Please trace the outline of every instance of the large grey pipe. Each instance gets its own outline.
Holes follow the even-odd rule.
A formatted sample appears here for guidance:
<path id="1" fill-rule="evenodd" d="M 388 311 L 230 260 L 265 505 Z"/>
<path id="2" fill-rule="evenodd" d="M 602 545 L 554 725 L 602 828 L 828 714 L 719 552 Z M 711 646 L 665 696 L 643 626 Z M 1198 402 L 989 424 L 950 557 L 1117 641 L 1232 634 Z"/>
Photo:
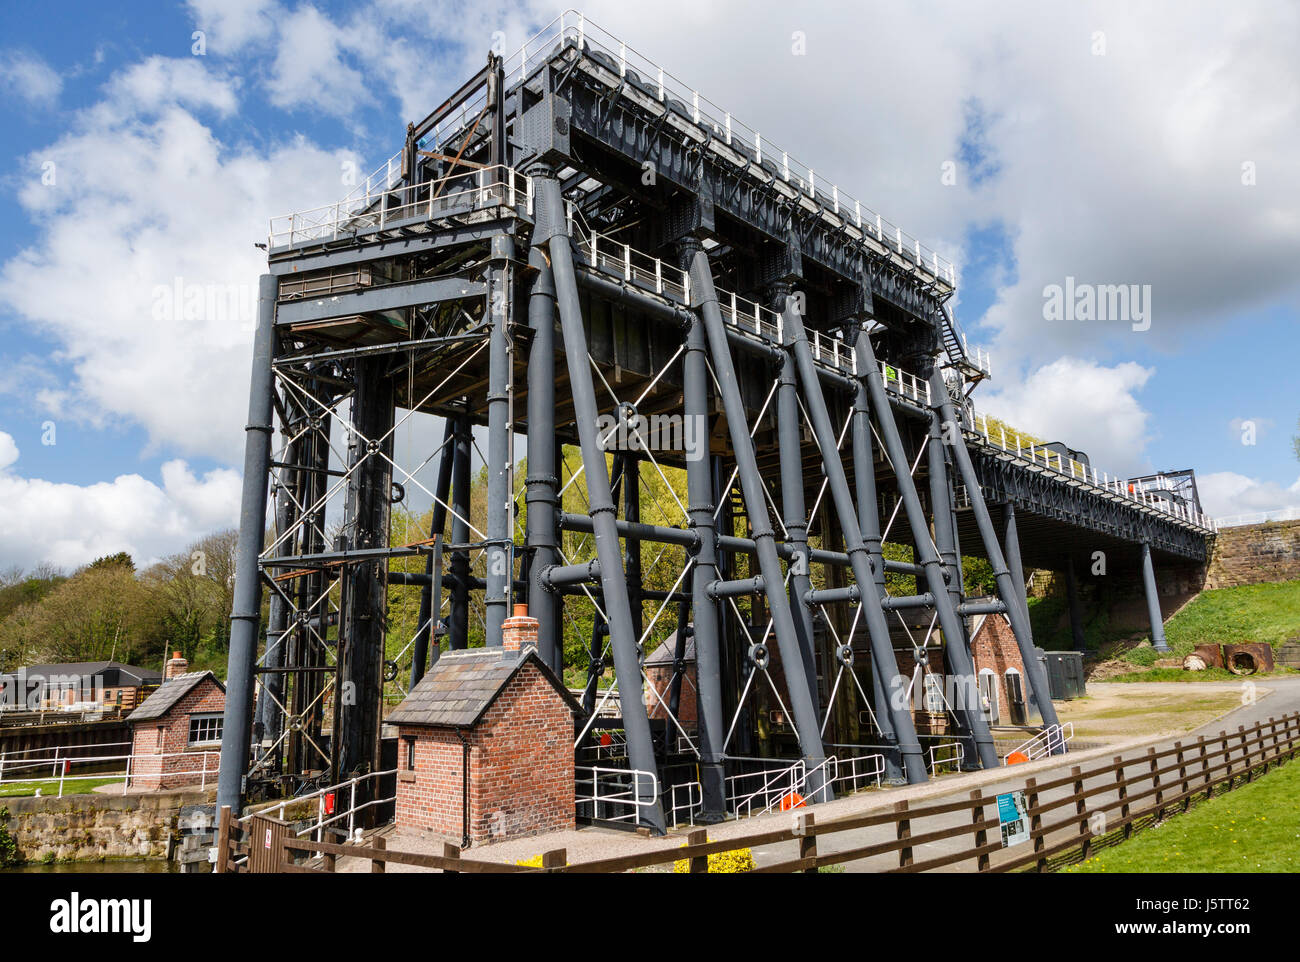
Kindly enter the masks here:
<path id="1" fill-rule="evenodd" d="M 837 448 L 835 431 L 830 418 L 802 321 L 792 299 L 787 300 L 782 319 L 786 342 L 796 361 L 808 416 L 822 456 L 823 465 L 846 549 L 859 590 L 860 602 L 870 638 L 873 672 L 896 687 L 899 673 L 877 583 L 859 525 L 856 507 Z M 923 754 L 917 738 L 910 708 L 905 699 L 888 698 L 887 705 L 896 745 L 907 781 L 914 784 L 926 781 L 927 776 Z"/>
<path id="2" fill-rule="evenodd" d="M 811 590 L 810 565 L 801 447 L 802 443 L 798 407 L 798 386 L 794 359 L 787 354 L 782 363 L 779 378 L 777 397 L 778 446 L 780 455 L 781 505 L 787 544 L 791 547 L 790 564 L 790 596 L 796 631 L 803 656 L 811 700 L 816 711 L 819 702 L 814 644 L 815 637 L 812 614 L 803 597 Z"/>
<path id="3" fill-rule="evenodd" d="M 721 686 L 720 623 L 717 602 L 708 596 L 708 585 L 719 579 L 709 440 L 710 380 L 707 365 L 707 339 L 701 319 L 695 314 L 687 328 L 683 366 L 684 435 L 689 519 L 696 542 L 691 586 L 691 606 L 697 679 L 699 740 L 704 821 L 715 822 L 725 817 L 725 776 L 723 759 L 724 715 Z M 679 619 L 678 636 L 680 650 L 686 623 Z"/>
<path id="4" fill-rule="evenodd" d="M 874 456 L 871 434 L 869 401 L 865 386 L 860 382 L 856 385 L 852 426 L 852 446 L 858 517 L 861 535 L 871 563 L 879 597 L 885 598 L 885 576 L 888 566 L 883 557 L 879 505 L 876 488 Z M 886 784 L 900 784 L 905 781 L 889 704 L 889 683 L 878 670 L 871 671 L 873 716 L 886 748 L 883 754 L 885 767 L 884 778 Z M 890 682 L 897 675 L 896 658 L 893 671 L 889 676 Z"/>
<path id="5" fill-rule="evenodd" d="M 1159 652 L 1166 652 L 1170 650 L 1166 640 L 1149 540 L 1142 540 L 1141 553 L 1143 580 L 1150 624 L 1153 648 Z"/>
<path id="6" fill-rule="evenodd" d="M 1015 506 L 1010 500 L 1004 504 L 1004 551 L 1018 602 L 1027 621 L 1028 618 L 1027 591 L 1024 579 L 1024 571 L 1020 550 Z M 1026 694 L 1027 709 L 1031 719 L 1041 719 L 1041 711 L 1038 706 L 1038 692 L 1031 689 Z"/>
<path id="7" fill-rule="evenodd" d="M 598 409 L 591 375 L 585 329 L 572 262 L 571 241 L 566 228 L 560 184 L 552 177 L 534 177 L 537 220 L 533 241 L 549 247 L 576 423 L 581 447 L 598 560 L 601 566 L 603 600 L 610 630 L 629 760 L 633 769 L 653 774 L 657 785 L 657 765 L 642 693 L 639 639 L 635 636 L 614 505 L 606 460 L 597 432 Z M 665 831 L 664 814 L 654 786 L 644 778 L 637 778 L 634 788 L 638 797 L 637 820 L 661 834 Z"/>
<path id="8" fill-rule="evenodd" d="M 430 551 L 426 560 L 425 574 L 429 581 L 421 589 L 417 634 L 414 641 L 410 679 L 410 688 L 414 687 L 422 678 L 426 670 L 431 639 L 436 636 L 434 628 L 440 616 L 441 598 L 434 599 L 434 563 L 441 563 L 441 557 L 435 559 L 435 553 Z M 430 537 L 442 540 L 446 518 L 446 504 L 450 491 L 450 485 L 454 454 L 454 426 L 451 418 L 446 418 L 444 426 L 444 434 L 439 463 L 439 471 L 435 484 L 435 500 L 431 510 Z"/>
<path id="9" fill-rule="evenodd" d="M 710 347 L 737 466 L 737 473 L 755 545 L 755 551 L 786 679 L 794 721 L 809 775 L 806 796 L 827 801 L 832 796 L 829 784 L 813 772 L 823 765 L 824 755 L 817 712 L 809 694 L 810 690 L 775 540 L 755 454 L 707 255 L 701 250 L 695 250 L 689 272 L 692 306 L 699 312 Z"/>
<path id="10" fill-rule="evenodd" d="M 541 248 L 533 245 L 529 255 L 529 265 L 535 271 L 529 298 L 528 320 L 532 335 L 528 358 L 526 517 L 527 544 L 532 553 L 528 597 L 530 615 L 538 620 L 538 651 L 543 661 L 562 678 L 563 674 L 563 648 L 558 625 L 558 595 L 542 586 L 542 571 L 558 562 L 556 522 L 558 479 L 553 470 L 556 460 L 555 425 L 555 336 L 556 297 L 550 264 Z"/>
<path id="11" fill-rule="evenodd" d="M 243 783 L 249 759 L 255 663 L 257 655 L 261 597 L 261 575 L 258 562 L 265 535 L 268 475 L 272 427 L 274 313 L 278 282 L 272 275 L 262 275 L 259 282 L 258 324 L 255 332 L 246 431 L 240 525 L 236 551 L 236 571 L 232 610 L 225 705 L 217 801 L 218 808 L 229 805 L 235 815 L 241 811 Z"/>
<path id="12" fill-rule="evenodd" d="M 514 253 L 513 236 L 496 234 L 492 239 L 491 280 L 487 305 L 491 321 L 489 340 L 489 378 L 487 398 L 488 426 L 487 457 L 486 587 L 484 592 L 486 645 L 491 647 L 503 645 L 502 627 L 508 614 L 513 573 L 513 493 L 510 482 L 512 463 L 512 434 L 509 423 L 512 373 L 512 351 L 507 330 L 512 304 L 509 263 Z"/>
<path id="13" fill-rule="evenodd" d="M 1031 689 L 1038 693 L 1038 707 L 1044 726 L 1059 724 L 1050 696 L 1044 669 L 1036 654 L 1026 609 L 1021 606 L 1009 568 L 1001 548 L 961 430 L 961 423 L 956 416 L 941 372 L 936 365 L 929 378 L 932 408 L 941 421 L 943 429 L 952 436 L 951 452 L 967 492 L 980 534 L 996 580 L 999 597 L 1007 604 L 1007 615 L 1017 642 Z"/>
<path id="14" fill-rule="evenodd" d="M 857 338 L 854 347 L 859 378 L 865 381 L 876 416 L 883 444 L 895 475 L 930 593 L 934 595 L 936 612 L 945 642 L 953 648 L 950 657 L 961 685 L 961 695 L 979 704 L 974 692 L 975 680 L 972 660 L 963 642 L 964 636 L 959 616 L 949 594 L 943 566 L 929 537 L 929 526 L 909 469 L 909 462 L 902 443 L 868 333 L 864 330 Z M 986 768 L 997 768 L 1000 763 L 986 720 L 979 711 L 967 716 L 981 764 Z"/>

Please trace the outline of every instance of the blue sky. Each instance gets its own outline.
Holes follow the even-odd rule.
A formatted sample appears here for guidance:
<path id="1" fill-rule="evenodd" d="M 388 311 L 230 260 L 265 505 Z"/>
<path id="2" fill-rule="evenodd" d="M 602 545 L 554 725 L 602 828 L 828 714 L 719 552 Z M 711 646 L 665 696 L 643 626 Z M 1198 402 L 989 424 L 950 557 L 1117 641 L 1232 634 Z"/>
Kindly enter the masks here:
<path id="1" fill-rule="evenodd" d="M 1300 239 L 1296 159 L 1300 154 L 1300 25 L 1293 7 L 1263 1 L 1208 15 L 1195 4 L 1101 4 L 1051 11 L 1032 3 L 855 6 L 667 3 L 652 21 L 611 0 L 587 6 L 588 16 L 782 146 L 953 259 L 961 271 L 957 317 L 973 338 L 993 351 L 996 378 L 976 394 L 977 405 L 1037 433 L 1064 438 L 1114 474 L 1194 466 L 1210 511 L 1223 514 L 1300 506 L 1300 468 L 1291 449 L 1300 403 L 1294 392 Z M 457 14 L 451 4 L 388 0 L 352 4 L 198 0 L 172 4 L 84 3 L 41 8 L 5 2 L 0 54 L 0 115 L 6 131 L 0 187 L 0 568 L 48 559 L 69 568 L 111 549 L 157 558 L 236 518 L 248 350 L 247 317 L 150 317 L 160 289 L 182 282 L 241 293 L 256 284 L 268 217 L 337 200 L 348 163 L 365 173 L 394 151 L 403 129 L 468 76 L 495 42 L 511 50 L 562 8 L 489 2 Z M 1141 333 L 1122 323 L 1047 321 L 1042 289 L 1070 276 L 1082 283 L 1150 285 L 1153 324 Z M 753 27 L 743 42 L 718 44 L 742 15 Z M 1244 421 L 1254 422 L 1255 444 L 1242 444 Z M 956 184 L 940 179 L 945 162 L 956 165 Z M 55 184 L 41 184 L 44 164 L 54 163 Z M 194 31 L 202 30 L 203 56 L 193 55 Z"/>

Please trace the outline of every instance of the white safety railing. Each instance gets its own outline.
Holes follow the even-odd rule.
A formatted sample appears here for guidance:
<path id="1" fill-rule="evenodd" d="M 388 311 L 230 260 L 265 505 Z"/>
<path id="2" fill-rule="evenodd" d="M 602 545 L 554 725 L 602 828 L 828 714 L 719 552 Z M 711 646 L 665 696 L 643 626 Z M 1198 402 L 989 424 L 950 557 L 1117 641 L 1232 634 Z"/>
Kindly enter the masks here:
<path id="1" fill-rule="evenodd" d="M 953 772 L 959 771 L 964 758 L 964 750 L 962 744 L 956 741 L 950 741 L 931 745 L 928 752 L 931 774 L 940 774 L 944 768 L 950 766 Z"/>
<path id="2" fill-rule="evenodd" d="M 1110 475 L 1035 442 L 1028 442 L 1015 431 L 1008 433 L 1005 427 L 997 424 L 991 429 L 989 416 L 971 410 L 973 433 L 977 442 L 1027 464 L 1052 473 L 1054 477 L 1066 483 L 1078 483 L 1110 497 L 1126 501 L 1141 510 L 1162 515 L 1188 526 L 1213 532 L 1222 524 L 1187 505 L 1175 503 L 1131 484 L 1124 478 Z"/>
<path id="3" fill-rule="evenodd" d="M 1026 760 L 1031 761 L 1054 754 L 1058 754 L 1064 749 L 1067 742 L 1073 738 L 1073 726 L 1070 721 L 1063 724 L 1049 726 L 1008 753 L 1008 758 L 1012 755 L 1018 753 L 1024 756 Z"/>
<path id="4" fill-rule="evenodd" d="M 697 814 L 701 813 L 703 806 L 702 785 L 697 780 L 673 785 L 669 794 L 669 807 L 666 813 L 669 825 L 681 825 L 684 819 L 688 824 L 693 825 Z"/>
<path id="5" fill-rule="evenodd" d="M 769 767 L 761 770 L 729 776 L 725 779 L 727 807 L 737 817 L 765 812 L 795 791 L 805 773 L 805 763 L 801 760 L 790 763 L 784 760 L 760 759 L 744 759 L 753 762 L 761 762 Z"/>
<path id="6" fill-rule="evenodd" d="M 1236 527 L 1273 522 L 1300 520 L 1300 507 L 1290 507 L 1269 511 L 1235 515 L 1216 519 L 1216 528 Z"/>
<path id="7" fill-rule="evenodd" d="M 503 206 L 511 208 L 522 206 L 532 210 L 532 180 L 511 168 L 499 165 L 452 174 L 438 181 L 386 190 L 375 194 L 354 194 L 334 204 L 271 218 L 268 239 L 268 249 L 329 241 L 416 220 L 431 220 L 464 210 Z"/>
<path id="8" fill-rule="evenodd" d="M 609 821 L 636 821 L 637 809 L 656 805 L 659 800 L 659 782 L 655 773 L 642 770 L 593 766 L 575 766 L 575 801 L 577 805 L 591 804 L 591 818 Z M 649 792 L 641 791 L 643 782 L 648 782 Z"/>
<path id="9" fill-rule="evenodd" d="M 316 800 L 316 816 L 305 826 L 295 831 L 298 838 L 312 833 L 315 841 L 322 841 L 324 828 L 346 820 L 346 833 L 350 838 L 356 830 L 356 815 L 364 810 L 395 801 L 395 795 L 379 796 L 357 802 L 358 788 L 373 782 L 377 789 L 381 779 L 396 774 L 396 768 L 360 775 L 300 796 L 269 802 L 247 811 L 238 821 L 245 822 L 254 815 L 274 811 L 283 822 L 288 809 L 306 802 Z M 340 794 L 347 794 L 346 807 L 342 807 Z"/>
<path id="10" fill-rule="evenodd" d="M 880 754 L 870 754 L 844 758 L 835 756 L 836 760 L 831 781 L 832 786 L 839 786 L 836 791 L 843 790 L 855 792 L 869 786 L 879 787 L 885 770 L 884 756 Z"/>
<path id="11" fill-rule="evenodd" d="M 621 85 L 624 96 L 634 97 L 649 108 L 666 112 L 669 123 L 682 134 L 734 164 L 746 164 L 756 178 L 767 179 L 784 198 L 821 217 L 826 224 L 881 248 L 911 270 L 949 287 L 956 285 L 953 263 L 838 187 L 776 145 L 661 67 L 572 9 L 560 15 L 505 59 L 504 68 L 508 83 L 524 82 L 568 45 L 575 45 L 588 54 L 599 50 L 606 62 L 593 69 L 587 62 L 582 68 L 601 77 L 613 90 Z"/>
<path id="12" fill-rule="evenodd" d="M 67 781 L 94 780 L 108 782 L 122 781 L 122 793 L 128 791 L 133 781 L 149 783 L 153 779 L 163 779 L 173 783 L 186 778 L 198 783 L 200 790 L 206 789 L 209 778 L 219 775 L 220 755 L 219 751 L 191 751 L 177 753 L 97 755 L 21 761 L 7 761 L 0 773 L 0 784 L 7 786 L 28 785 L 39 786 L 54 782 L 58 784 L 57 797 L 63 797 Z M 178 769 L 168 767 L 167 759 L 187 758 L 187 765 L 199 764 L 200 768 L 182 767 Z M 87 765 L 109 770 L 73 772 L 73 767 Z M 28 777 L 11 777 L 16 772 L 26 773 Z M 145 760 L 149 763 L 145 770 L 140 770 Z M 114 770 L 116 763 L 121 763 L 121 770 Z"/>
<path id="13" fill-rule="evenodd" d="M 581 746 L 580 752 L 581 760 L 595 762 L 627 758 L 627 744 L 625 731 L 618 729 L 598 729 L 593 733 L 594 738 Z"/>

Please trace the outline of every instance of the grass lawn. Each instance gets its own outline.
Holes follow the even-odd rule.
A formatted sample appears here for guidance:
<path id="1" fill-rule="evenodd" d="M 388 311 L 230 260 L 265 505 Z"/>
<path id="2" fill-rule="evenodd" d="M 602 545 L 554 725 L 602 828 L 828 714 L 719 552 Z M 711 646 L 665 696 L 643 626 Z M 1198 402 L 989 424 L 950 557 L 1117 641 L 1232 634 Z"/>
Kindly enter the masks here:
<path id="1" fill-rule="evenodd" d="M 1173 872 L 1177 873 L 1300 872 L 1300 762 L 1291 761 L 1252 783 L 1193 807 L 1189 813 L 1176 815 L 1157 826 L 1135 834 L 1133 838 L 1065 871 L 1096 873 Z"/>
<path id="2" fill-rule="evenodd" d="M 40 782 L 0 783 L 0 797 L 15 797 L 34 796 L 38 788 L 42 796 L 59 796 L 59 783 L 58 778 Z M 122 784 L 121 776 L 106 778 L 66 778 L 63 783 L 63 795 L 88 794 L 99 786 L 111 784 Z"/>
<path id="3" fill-rule="evenodd" d="M 1131 650 L 1123 657 L 1137 664 L 1151 664 L 1159 657 L 1181 656 L 1190 652 L 1196 645 L 1253 642 L 1267 643 L 1275 647 L 1300 633 L 1300 580 L 1204 591 L 1167 622 L 1165 632 L 1173 654 L 1162 656 L 1149 647 Z M 1202 671 L 1193 676 L 1207 677 Z"/>

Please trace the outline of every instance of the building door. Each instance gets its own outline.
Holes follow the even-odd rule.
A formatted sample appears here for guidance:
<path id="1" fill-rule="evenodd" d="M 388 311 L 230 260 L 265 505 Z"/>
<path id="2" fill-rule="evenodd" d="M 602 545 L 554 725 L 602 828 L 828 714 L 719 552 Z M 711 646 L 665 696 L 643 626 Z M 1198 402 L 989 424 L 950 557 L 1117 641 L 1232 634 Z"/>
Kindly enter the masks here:
<path id="1" fill-rule="evenodd" d="M 998 682 L 997 674 L 990 669 L 986 668 L 979 672 L 979 688 L 981 700 L 981 707 L 987 721 L 991 724 L 996 724 L 1000 722 L 1000 712 Z"/>

